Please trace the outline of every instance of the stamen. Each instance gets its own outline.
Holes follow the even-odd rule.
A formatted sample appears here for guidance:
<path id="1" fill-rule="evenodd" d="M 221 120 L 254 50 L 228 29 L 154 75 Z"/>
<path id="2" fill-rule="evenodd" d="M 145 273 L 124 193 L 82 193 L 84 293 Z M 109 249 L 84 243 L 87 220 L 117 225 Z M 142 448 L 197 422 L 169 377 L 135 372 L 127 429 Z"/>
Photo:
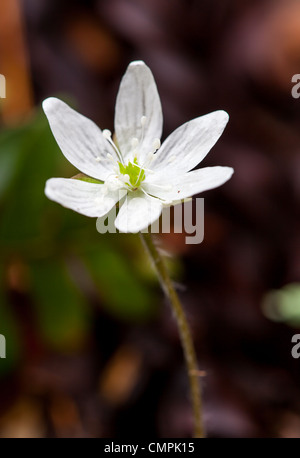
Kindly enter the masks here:
<path id="1" fill-rule="evenodd" d="M 102 132 L 103 135 L 108 141 L 112 146 L 116 152 L 119 159 L 123 164 L 123 162 L 122 156 L 119 150 L 115 144 L 112 139 L 112 134 L 110 130 L 106 129 L 105 128 Z M 107 157 L 109 157 L 108 154 Z"/>
<path id="2" fill-rule="evenodd" d="M 104 137 L 108 140 L 110 140 L 112 135 L 111 131 L 108 129 L 104 129 L 102 132 Z"/>
<path id="3" fill-rule="evenodd" d="M 154 159 L 154 155 L 153 152 L 149 152 L 147 156 L 146 162 L 148 166 L 149 165 L 150 165 L 153 159 Z"/>
<path id="4" fill-rule="evenodd" d="M 146 116 L 142 116 L 141 119 L 141 126 L 144 127 L 146 123 L 147 119 Z"/>
<path id="5" fill-rule="evenodd" d="M 115 175 L 111 175 L 106 179 L 105 184 L 106 188 L 110 191 L 115 191 L 121 188 L 122 186 L 120 182 L 119 176 Z"/>
<path id="6" fill-rule="evenodd" d="M 173 162 L 174 162 L 174 161 L 176 158 L 176 156 L 174 155 L 170 157 L 167 162 L 169 164 Z"/>
<path id="7" fill-rule="evenodd" d="M 155 173 L 151 170 L 147 168 L 151 165 L 151 164 L 154 158 L 155 157 L 153 152 L 149 152 L 147 155 L 143 165 L 142 164 L 142 168 L 150 173 Z"/>
<path id="8" fill-rule="evenodd" d="M 139 142 L 137 138 L 135 137 L 134 136 L 131 140 L 131 145 L 134 151 L 136 149 L 139 144 Z"/>
<path id="9" fill-rule="evenodd" d="M 153 196 L 145 191 L 141 186 L 141 191 L 147 196 L 152 199 L 158 200 L 164 203 L 164 204 L 168 204 L 172 201 L 169 201 L 160 197 Z"/>
<path id="10" fill-rule="evenodd" d="M 155 138 L 152 145 L 153 150 L 149 152 L 146 156 L 146 158 L 142 167 L 145 171 L 146 170 L 148 169 L 146 167 L 150 166 L 151 163 L 155 157 L 154 155 L 161 145 L 160 139 L 159 138 Z M 151 174 L 151 171 L 150 172 Z"/>
<path id="11" fill-rule="evenodd" d="M 114 162 L 114 167 L 113 168 L 114 174 L 118 175 L 119 173 L 119 165 L 116 165 Z"/>
<path id="12" fill-rule="evenodd" d="M 171 185 L 160 185 L 153 183 L 151 183 L 151 186 L 154 186 L 163 190 L 167 190 L 165 191 L 172 190 L 173 188 L 173 186 Z"/>
<path id="13" fill-rule="evenodd" d="M 114 162 L 113 156 L 109 153 L 107 153 L 107 158 L 112 161 Z"/>
<path id="14" fill-rule="evenodd" d="M 96 157 L 95 158 L 96 162 L 100 162 L 101 160 L 102 159 L 98 156 Z"/>
<path id="15" fill-rule="evenodd" d="M 127 174 L 123 175 L 119 175 L 119 179 L 123 182 L 125 183 L 125 184 L 130 182 L 130 176 Z"/>
<path id="16" fill-rule="evenodd" d="M 140 167 L 140 171 L 137 179 L 135 183 L 135 185 L 139 182 L 141 174 L 144 169 Z"/>
<path id="17" fill-rule="evenodd" d="M 154 151 L 153 151 L 154 153 L 160 148 L 161 144 L 161 142 L 159 138 L 155 138 L 152 146 Z"/>
<path id="18" fill-rule="evenodd" d="M 147 193 L 143 188 L 144 187 L 141 187 L 141 191 L 150 198 L 154 198 L 154 197 Z"/>

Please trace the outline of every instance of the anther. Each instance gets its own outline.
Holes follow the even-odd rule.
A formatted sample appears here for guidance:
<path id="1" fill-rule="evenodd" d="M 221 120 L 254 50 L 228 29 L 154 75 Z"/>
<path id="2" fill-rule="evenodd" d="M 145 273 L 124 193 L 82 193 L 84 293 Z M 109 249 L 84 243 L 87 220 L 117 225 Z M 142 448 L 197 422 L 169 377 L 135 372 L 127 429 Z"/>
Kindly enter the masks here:
<path id="1" fill-rule="evenodd" d="M 176 158 L 176 156 L 174 155 L 170 157 L 167 162 L 169 164 L 173 162 Z"/>
<path id="2" fill-rule="evenodd" d="M 114 161 L 113 156 L 109 153 L 107 153 L 107 158 L 112 161 Z"/>
<path id="3" fill-rule="evenodd" d="M 121 162 L 122 160 L 122 156 L 119 150 L 113 141 L 111 135 L 112 137 L 112 134 L 110 130 L 106 129 L 105 128 L 102 132 L 105 139 L 106 138 L 108 141 L 112 146 L 116 152 L 118 157 Z M 107 154 L 107 156 L 110 160 L 112 157 L 113 156 L 109 157 Z"/>
<path id="4" fill-rule="evenodd" d="M 146 123 L 147 118 L 145 117 L 147 116 L 142 116 L 141 119 L 141 126 L 144 127 Z"/>
<path id="5" fill-rule="evenodd" d="M 101 160 L 102 159 L 98 156 L 96 157 L 95 158 L 96 162 L 100 162 Z"/>
<path id="6" fill-rule="evenodd" d="M 110 139 L 111 139 L 112 134 L 110 130 L 106 129 L 105 128 L 102 132 L 104 137 L 109 140 Z"/>
<path id="7" fill-rule="evenodd" d="M 155 138 L 152 146 L 154 150 L 155 153 L 160 147 L 161 145 L 160 139 L 159 138 Z"/>

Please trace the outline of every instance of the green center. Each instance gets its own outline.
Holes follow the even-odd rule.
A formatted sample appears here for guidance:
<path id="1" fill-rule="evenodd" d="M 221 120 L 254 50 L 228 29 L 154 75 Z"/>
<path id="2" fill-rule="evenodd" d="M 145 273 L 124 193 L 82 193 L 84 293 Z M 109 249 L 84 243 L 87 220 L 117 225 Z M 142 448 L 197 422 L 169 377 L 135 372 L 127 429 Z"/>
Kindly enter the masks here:
<path id="1" fill-rule="evenodd" d="M 134 190 L 138 188 L 144 180 L 145 178 L 145 171 L 138 165 L 136 157 L 133 162 L 134 163 L 130 162 L 126 166 L 124 165 L 120 162 L 118 162 L 119 166 L 120 173 L 123 175 L 128 175 L 129 177 L 129 181 L 125 184 L 129 186 Z"/>

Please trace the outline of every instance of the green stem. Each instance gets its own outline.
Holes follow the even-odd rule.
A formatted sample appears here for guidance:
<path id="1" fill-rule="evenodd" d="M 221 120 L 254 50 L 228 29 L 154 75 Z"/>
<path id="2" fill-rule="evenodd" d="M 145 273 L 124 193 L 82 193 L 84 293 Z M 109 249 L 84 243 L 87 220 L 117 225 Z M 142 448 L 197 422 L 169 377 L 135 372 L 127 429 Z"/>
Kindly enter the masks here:
<path id="1" fill-rule="evenodd" d="M 162 287 L 169 300 L 176 318 L 187 368 L 190 387 L 191 399 L 193 407 L 195 429 L 194 438 L 201 438 L 205 437 L 202 418 L 202 406 L 201 393 L 199 381 L 199 373 L 195 351 L 189 326 L 183 309 L 177 294 L 174 288 L 165 263 L 156 246 L 150 233 L 140 233 L 142 240 L 154 264 Z"/>

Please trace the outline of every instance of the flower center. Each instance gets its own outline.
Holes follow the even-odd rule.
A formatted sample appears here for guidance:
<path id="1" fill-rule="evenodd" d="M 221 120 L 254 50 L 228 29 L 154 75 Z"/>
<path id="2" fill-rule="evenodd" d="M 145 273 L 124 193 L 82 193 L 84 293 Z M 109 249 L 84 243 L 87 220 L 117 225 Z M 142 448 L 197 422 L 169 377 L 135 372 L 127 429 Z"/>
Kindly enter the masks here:
<path id="1" fill-rule="evenodd" d="M 155 154 L 160 147 L 160 140 L 157 138 L 154 139 L 151 151 L 143 157 L 142 165 L 139 165 L 139 160 L 141 157 L 139 149 L 143 143 L 144 137 L 144 128 L 147 121 L 146 117 L 142 115 L 141 122 L 141 128 L 142 128 L 140 141 L 137 137 L 131 138 L 131 143 L 132 151 L 131 155 L 134 159 L 130 161 L 125 165 L 122 155 L 118 147 L 112 139 L 112 135 L 110 131 L 106 129 L 103 130 L 103 136 L 107 139 L 114 149 L 117 155 L 119 160 L 114 159 L 112 155 L 108 152 L 107 156 L 114 164 L 114 168 L 116 175 L 113 176 L 113 182 L 108 184 L 113 187 L 117 182 L 125 184 L 131 191 L 135 191 L 139 188 L 146 177 L 146 172 L 153 173 L 149 168 Z M 94 158 L 98 161 L 102 159 L 99 158 Z"/>
<path id="2" fill-rule="evenodd" d="M 126 166 L 120 162 L 118 162 L 120 174 L 124 176 L 125 180 L 125 184 L 131 188 L 131 190 L 136 190 L 141 184 L 145 179 L 146 175 L 145 174 L 145 170 L 141 167 L 138 164 L 137 158 L 135 157 L 133 162 L 129 162 Z"/>

